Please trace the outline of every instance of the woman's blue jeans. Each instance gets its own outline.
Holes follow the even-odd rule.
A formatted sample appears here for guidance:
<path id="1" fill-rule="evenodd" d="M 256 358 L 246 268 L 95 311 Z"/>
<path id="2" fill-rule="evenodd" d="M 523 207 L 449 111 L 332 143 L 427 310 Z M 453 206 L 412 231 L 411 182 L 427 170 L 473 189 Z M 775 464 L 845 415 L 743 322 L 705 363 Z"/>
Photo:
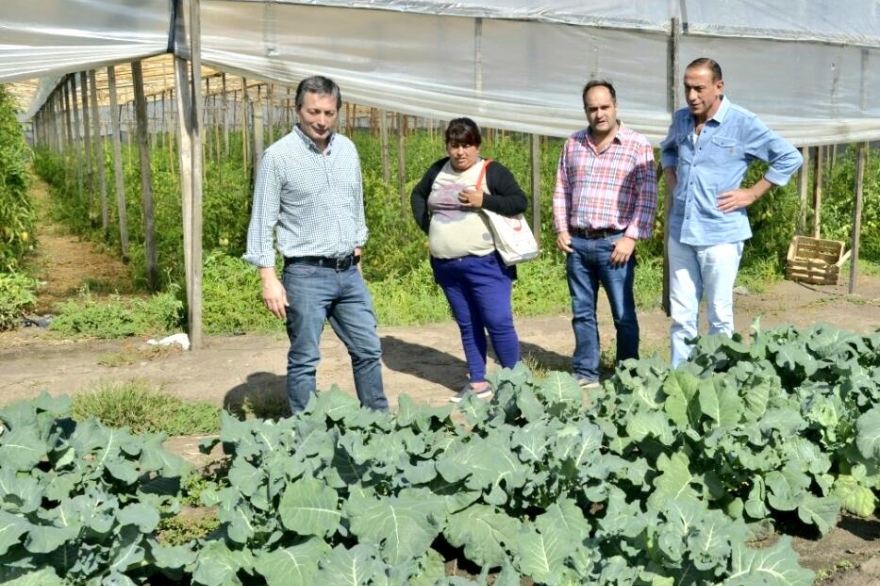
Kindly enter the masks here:
<path id="1" fill-rule="evenodd" d="M 516 269 L 504 266 L 496 253 L 483 256 L 468 256 L 451 259 L 431 259 L 435 279 L 444 292 L 459 328 L 471 383 L 485 381 L 487 352 L 487 332 L 495 353 L 502 367 L 511 368 L 519 361 L 520 349 L 518 337 L 514 327 L 511 304 L 512 282 Z"/>
<path id="2" fill-rule="evenodd" d="M 612 265 L 610 259 L 615 243 L 623 234 L 605 237 L 592 239 L 572 235 L 571 246 L 574 251 L 567 256 L 567 278 L 572 301 L 572 323 L 575 339 L 575 347 L 572 363 L 575 376 L 580 380 L 591 382 L 599 380 L 600 340 L 596 314 L 599 285 L 604 288 L 609 301 L 617 336 L 616 362 L 639 357 L 639 329 L 633 292 L 635 263 L 635 253 L 624 265 Z"/>

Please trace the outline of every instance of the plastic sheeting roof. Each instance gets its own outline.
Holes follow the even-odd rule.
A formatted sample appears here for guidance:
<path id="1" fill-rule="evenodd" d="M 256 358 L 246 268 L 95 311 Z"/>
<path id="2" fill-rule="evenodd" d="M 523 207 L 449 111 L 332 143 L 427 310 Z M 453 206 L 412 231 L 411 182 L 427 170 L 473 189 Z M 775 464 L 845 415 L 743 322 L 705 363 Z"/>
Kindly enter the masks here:
<path id="1" fill-rule="evenodd" d="M 209 67 L 289 85 L 318 72 L 336 79 L 348 101 L 439 119 L 468 114 L 483 125 L 560 136 L 584 126 L 579 88 L 591 77 L 607 78 L 617 86 L 621 118 L 656 142 L 665 134 L 672 108 L 669 92 L 669 50 L 673 18 L 680 19 L 679 53 L 681 66 L 700 56 L 714 57 L 723 66 L 728 97 L 758 113 L 769 124 L 798 145 L 851 142 L 880 138 L 880 1 L 876 0 L 723 0 L 312 0 L 308 1 L 200 0 L 202 60 Z M 63 74 L 125 62 L 167 52 L 174 11 L 172 0 L 34 0 L 0 3 L 0 82 L 45 77 L 30 113 L 40 105 Z"/>

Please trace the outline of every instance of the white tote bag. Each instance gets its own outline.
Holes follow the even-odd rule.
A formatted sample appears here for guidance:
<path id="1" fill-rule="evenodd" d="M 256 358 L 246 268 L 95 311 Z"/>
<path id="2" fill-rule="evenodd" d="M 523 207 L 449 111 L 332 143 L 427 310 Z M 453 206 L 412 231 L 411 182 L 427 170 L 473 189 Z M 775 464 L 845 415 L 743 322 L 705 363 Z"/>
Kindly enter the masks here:
<path id="1" fill-rule="evenodd" d="M 493 234 L 495 246 L 506 266 L 510 266 L 536 258 L 539 253 L 539 247 L 527 221 L 522 213 L 509 217 L 481 208 L 481 212 L 486 216 Z M 481 191 L 486 169 L 492 160 L 486 160 L 477 181 L 475 189 Z"/>

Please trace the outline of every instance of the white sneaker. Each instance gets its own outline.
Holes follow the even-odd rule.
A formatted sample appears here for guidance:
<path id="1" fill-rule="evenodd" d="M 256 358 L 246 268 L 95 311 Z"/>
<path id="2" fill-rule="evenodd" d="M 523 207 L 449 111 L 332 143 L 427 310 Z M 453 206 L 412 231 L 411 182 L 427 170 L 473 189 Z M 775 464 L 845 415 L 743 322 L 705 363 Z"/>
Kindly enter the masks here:
<path id="1" fill-rule="evenodd" d="M 593 389 L 600 388 L 601 384 L 598 380 L 593 381 L 586 379 L 578 379 L 578 383 L 580 387 L 584 390 L 588 390 Z"/>
<path id="2" fill-rule="evenodd" d="M 479 398 L 487 398 L 491 396 L 493 392 L 490 385 L 478 391 L 473 388 L 470 383 L 468 383 L 457 393 L 450 398 L 450 402 L 456 403 L 460 402 L 470 393 L 475 395 Z"/>

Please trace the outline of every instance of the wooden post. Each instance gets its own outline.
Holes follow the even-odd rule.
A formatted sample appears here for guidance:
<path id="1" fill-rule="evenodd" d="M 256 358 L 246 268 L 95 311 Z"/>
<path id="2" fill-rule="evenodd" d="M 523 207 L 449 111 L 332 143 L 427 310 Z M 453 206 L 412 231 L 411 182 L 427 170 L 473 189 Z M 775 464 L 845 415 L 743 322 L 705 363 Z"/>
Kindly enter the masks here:
<path id="1" fill-rule="evenodd" d="M 259 162 L 264 149 L 263 107 L 261 97 L 261 87 L 258 83 L 257 88 L 257 98 L 253 105 L 253 144 L 254 142 L 252 166 L 255 171 L 259 168 Z"/>
<path id="2" fill-rule="evenodd" d="M 225 126 L 225 122 L 221 118 L 222 112 L 218 112 L 216 93 L 213 97 L 212 120 L 213 124 L 214 144 L 214 161 L 218 163 L 222 160 L 221 150 L 221 124 Z M 218 165 L 218 169 L 222 169 L 222 165 Z"/>
<path id="3" fill-rule="evenodd" d="M 284 112 L 284 122 L 285 124 L 284 135 L 292 130 L 291 115 L 291 89 L 288 85 L 286 88 L 286 96 Z"/>
<path id="4" fill-rule="evenodd" d="M 378 120 L 380 135 L 380 148 L 382 164 L 383 180 L 386 185 L 390 184 L 390 152 L 387 122 L 387 115 L 385 110 L 378 110 Z"/>
<path id="5" fill-rule="evenodd" d="M 818 146 L 815 162 L 814 173 L 814 182 L 813 205 L 814 211 L 812 225 L 812 236 L 815 238 L 820 238 L 821 232 L 821 208 L 823 184 L 824 166 L 824 146 Z"/>
<path id="6" fill-rule="evenodd" d="M 127 263 L 129 259 L 129 239 L 127 227 L 127 217 L 123 167 L 121 155 L 120 118 L 117 95 L 115 68 L 111 65 L 107 70 L 108 84 L 111 119 L 111 127 L 116 197 L 120 236 L 120 242 L 123 261 Z"/>
<path id="7" fill-rule="evenodd" d="M 266 98 L 267 106 L 267 126 L 268 133 L 267 140 L 267 144 L 271 145 L 274 141 L 274 127 L 275 123 L 274 116 L 274 102 L 275 88 L 274 84 L 267 84 L 267 94 Z M 262 147 L 261 152 L 262 154 Z"/>
<path id="8" fill-rule="evenodd" d="M 530 140 L 531 180 L 532 202 L 532 226 L 536 241 L 541 245 L 541 157 L 540 136 L 531 133 Z"/>
<path id="9" fill-rule="evenodd" d="M 144 92 L 142 66 L 140 61 L 135 61 L 131 63 L 137 130 L 137 138 L 140 160 L 141 193 L 142 197 L 144 232 L 145 258 L 148 285 L 151 291 L 158 291 L 159 285 L 158 261 L 155 237 L 155 222 L 151 184 L 151 170 L 148 135 L 147 104 Z"/>
<path id="10" fill-rule="evenodd" d="M 854 192 L 855 198 L 853 214 L 853 227 L 850 260 L 849 294 L 856 294 L 858 261 L 860 242 L 861 220 L 863 202 L 864 182 L 864 178 L 866 163 L 866 151 L 868 147 L 867 143 L 860 143 L 858 146 L 856 168 L 856 172 Z"/>
<path id="11" fill-rule="evenodd" d="M 803 159 L 803 163 L 798 172 L 798 181 L 799 209 L 796 230 L 796 235 L 804 234 L 806 229 L 806 221 L 807 205 L 809 189 L 810 163 L 810 147 L 803 147 L 800 149 Z"/>
<path id="12" fill-rule="evenodd" d="M 70 152 L 78 153 L 72 120 L 72 109 L 70 97 L 70 90 L 68 82 L 64 82 L 62 87 L 63 89 L 62 96 L 63 102 L 62 106 L 64 110 L 65 117 L 65 121 L 67 128 L 67 143 L 65 147 L 64 159 L 65 163 L 65 182 L 69 181 L 71 175 L 70 170 L 72 157 Z"/>
<path id="13" fill-rule="evenodd" d="M 168 169 L 172 177 L 176 176 L 175 167 L 175 137 L 178 133 L 171 134 L 171 126 L 166 116 L 165 105 L 166 93 L 169 99 L 171 99 L 173 95 L 173 90 L 163 91 L 163 111 L 162 116 L 164 129 L 163 136 L 167 134 L 167 142 L 168 146 L 167 150 L 168 160 Z"/>
<path id="14" fill-rule="evenodd" d="M 243 167 L 250 178 L 254 176 L 250 173 L 249 160 L 249 122 L 248 107 L 249 97 L 246 78 L 242 77 L 241 81 L 242 85 L 241 116 L 241 143 L 242 147 Z"/>
<path id="15" fill-rule="evenodd" d="M 52 96 L 49 100 L 50 111 L 52 112 L 52 141 L 55 152 L 60 154 L 64 143 L 64 125 L 62 124 L 61 103 L 58 98 L 58 92 L 52 92 Z"/>
<path id="16" fill-rule="evenodd" d="M 667 81 L 669 90 L 668 103 L 673 114 L 680 106 L 682 102 L 681 95 L 678 90 L 681 78 L 680 51 L 680 20 L 674 17 L 671 21 L 671 34 L 668 51 L 669 76 Z M 669 229 L 669 221 L 674 194 L 670 193 L 667 185 L 665 192 L 664 205 L 663 269 L 661 306 L 667 316 L 671 316 L 670 291 L 670 273 L 668 251 Z"/>
<path id="17" fill-rule="evenodd" d="M 85 181 L 88 194 L 88 209 L 91 220 L 91 211 L 94 189 L 93 181 L 91 131 L 90 128 L 90 118 L 88 94 L 88 84 L 86 71 L 81 71 L 79 75 L 81 95 L 81 103 L 83 123 L 83 142 L 85 157 Z"/>
<path id="18" fill-rule="evenodd" d="M 202 116 L 199 0 L 190 0 L 188 18 L 186 27 L 191 50 L 191 63 L 180 57 L 174 57 L 180 141 L 179 153 L 181 178 L 184 243 L 184 253 L 186 268 L 188 320 L 190 341 L 194 350 L 202 347 L 202 187 L 203 183 L 202 150 L 200 131 Z"/>
<path id="19" fill-rule="evenodd" d="M 129 258 L 128 253 L 128 215 L 125 210 L 125 180 L 122 169 L 122 144 L 119 135 L 120 130 L 119 115 L 119 105 L 116 96 L 116 68 L 111 65 L 107 70 L 107 88 L 110 93 L 110 127 L 113 138 L 113 172 L 116 183 L 116 212 L 119 217 L 119 242 L 122 249 L 122 260 L 127 263 Z"/>
<path id="20" fill-rule="evenodd" d="M 95 142 L 96 160 L 96 164 L 100 194 L 100 199 L 103 237 L 106 241 L 109 235 L 109 213 L 107 197 L 107 190 L 104 169 L 104 140 L 101 132 L 96 83 L 96 71 L 93 69 L 89 71 L 90 92 L 92 115 Z"/>
<path id="21" fill-rule="evenodd" d="M 71 73 L 69 80 L 71 87 L 69 93 L 74 120 L 74 137 L 75 153 L 78 199 L 82 200 L 84 193 L 83 169 L 82 160 L 82 149 L 80 139 L 82 132 L 80 122 L 79 109 L 77 101 L 77 94 L 76 75 Z"/>
<path id="22" fill-rule="evenodd" d="M 222 109 L 221 116 L 224 138 L 224 155 L 228 157 L 229 153 L 229 133 L 228 106 L 227 83 L 226 73 L 221 73 L 221 79 Z"/>
<path id="23" fill-rule="evenodd" d="M 406 165 L 405 148 L 406 126 L 406 116 L 399 112 L 397 116 L 398 126 L 397 130 L 398 136 L 398 189 L 401 202 L 401 213 L 405 215 L 407 209 L 408 197 L 405 184 L 406 180 Z"/>

